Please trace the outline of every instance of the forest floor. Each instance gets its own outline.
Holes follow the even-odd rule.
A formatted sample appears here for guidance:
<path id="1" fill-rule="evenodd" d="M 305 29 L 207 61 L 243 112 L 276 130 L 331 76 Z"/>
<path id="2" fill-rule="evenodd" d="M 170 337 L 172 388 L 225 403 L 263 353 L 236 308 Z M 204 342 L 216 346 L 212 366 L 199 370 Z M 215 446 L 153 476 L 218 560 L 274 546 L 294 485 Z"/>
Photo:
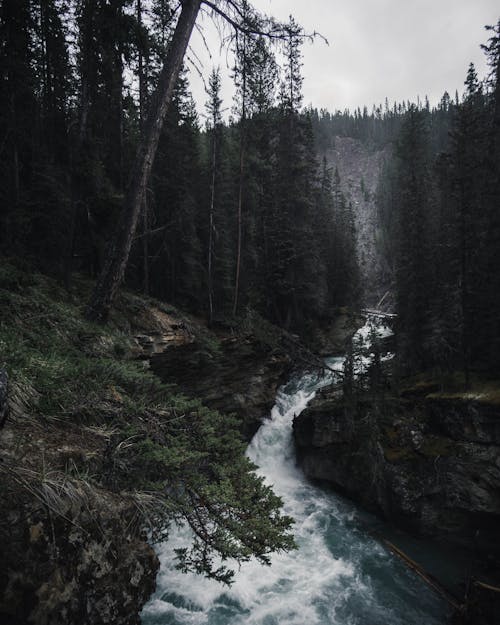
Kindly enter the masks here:
<path id="1" fill-rule="evenodd" d="M 251 312 L 237 323 L 209 330 L 203 321 L 156 300 L 122 291 L 105 327 L 84 320 L 83 311 L 93 285 L 91 281 L 76 277 L 69 292 L 49 277 L 26 270 L 19 263 L 3 261 L 0 265 L 0 369 L 9 373 L 8 418 L 0 429 L 0 541 L 3 566 L 0 575 L 0 616 L 14 623 L 42 623 L 119 622 L 125 625 L 138 623 L 139 610 L 154 589 L 158 561 L 149 541 L 161 538 L 174 513 L 165 494 L 164 479 L 197 479 L 197 471 L 206 458 L 225 453 L 233 465 L 274 402 L 276 390 L 293 365 L 321 361 L 297 340 Z M 337 333 L 347 338 L 353 317 L 345 314 L 323 336 L 338 346 Z M 228 441 L 228 451 L 221 452 L 221 441 Z"/>
<path id="2" fill-rule="evenodd" d="M 194 344 L 196 361 L 211 364 L 223 360 L 226 342 L 243 344 L 247 372 L 258 369 L 263 380 L 268 372 L 262 363 L 273 360 L 272 375 L 262 396 L 254 391 L 254 401 L 272 401 L 281 374 L 291 361 L 277 345 L 266 344 L 265 325 L 253 336 L 248 321 L 240 329 L 239 339 L 231 330 L 212 332 L 203 323 L 159 301 L 122 292 L 105 327 L 87 322 L 82 314 L 93 283 L 76 277 L 70 293 L 50 278 L 21 269 L 13 263 L 0 263 L 0 365 L 9 375 L 8 402 L 10 413 L 0 432 L 0 541 L 3 565 L 0 574 L 0 615 L 12 622 L 60 623 L 99 622 L 137 623 L 139 610 L 154 589 L 158 560 L 148 540 L 160 536 L 172 514 L 167 498 L 161 495 L 161 476 L 187 474 L 203 455 L 217 454 L 217 442 L 210 443 L 210 434 L 220 429 L 226 436 L 233 430 L 235 458 L 246 446 L 241 437 L 242 424 L 203 405 L 197 396 L 187 396 L 179 386 L 162 380 L 149 368 L 152 356 Z M 237 367 L 239 355 L 233 346 L 232 365 Z M 210 384 L 217 388 L 217 366 Z M 232 390 L 244 394 L 245 388 Z"/>

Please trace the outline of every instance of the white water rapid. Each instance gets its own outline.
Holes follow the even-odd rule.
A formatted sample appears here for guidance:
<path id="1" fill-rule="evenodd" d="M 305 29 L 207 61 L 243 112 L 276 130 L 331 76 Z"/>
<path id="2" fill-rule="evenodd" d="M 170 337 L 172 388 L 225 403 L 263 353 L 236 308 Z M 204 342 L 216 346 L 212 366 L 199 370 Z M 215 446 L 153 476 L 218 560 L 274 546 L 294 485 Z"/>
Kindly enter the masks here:
<path id="1" fill-rule="evenodd" d="M 157 591 L 142 613 L 142 625 L 443 625 L 446 621 L 447 607 L 421 580 L 370 536 L 369 529 L 377 522 L 353 504 L 308 482 L 296 466 L 292 437 L 293 416 L 302 411 L 318 389 L 330 383 L 332 373 L 319 377 L 312 373 L 291 381 L 280 389 L 270 419 L 265 421 L 246 451 L 266 480 L 283 499 L 286 513 L 295 519 L 294 529 L 298 550 L 273 556 L 270 568 L 252 561 L 242 566 L 235 576 L 235 582 L 230 589 L 194 574 L 183 574 L 175 569 L 174 548 L 188 544 L 189 535 L 185 529 L 177 529 L 160 549 L 161 569 L 158 578 Z M 334 369 L 342 369 L 343 358 L 332 358 L 327 363 Z M 369 334 L 369 326 L 364 326 L 357 335 L 366 340 Z"/>

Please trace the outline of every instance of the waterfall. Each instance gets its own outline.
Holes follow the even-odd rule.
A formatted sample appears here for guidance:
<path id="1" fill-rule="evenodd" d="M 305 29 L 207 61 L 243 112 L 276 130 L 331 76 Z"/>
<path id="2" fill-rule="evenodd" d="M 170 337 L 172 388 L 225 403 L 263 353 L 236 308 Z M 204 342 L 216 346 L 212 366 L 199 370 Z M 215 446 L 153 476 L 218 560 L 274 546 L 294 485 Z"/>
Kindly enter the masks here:
<path id="1" fill-rule="evenodd" d="M 191 574 L 183 574 L 175 569 L 174 549 L 189 543 L 189 532 L 184 528 L 176 528 L 160 550 L 161 569 L 158 578 L 158 589 L 142 613 L 142 625 L 441 625 L 446 622 L 447 606 L 413 573 L 372 538 L 369 530 L 380 523 L 349 501 L 309 483 L 296 466 L 292 436 L 292 419 L 303 410 L 319 388 L 331 383 L 333 373 L 327 370 L 324 375 L 309 373 L 290 381 L 279 390 L 270 418 L 264 422 L 247 449 L 248 456 L 259 467 L 258 471 L 283 499 L 284 512 L 295 519 L 294 532 L 298 549 L 289 553 L 274 554 L 270 568 L 253 561 L 243 565 L 236 573 L 234 585 L 228 589 L 213 581 Z M 331 358 L 326 363 L 334 370 L 341 370 L 344 358 Z M 359 340 L 367 341 L 371 330 L 368 323 L 356 334 Z M 379 328 L 379 334 L 387 333 L 385 328 Z"/>

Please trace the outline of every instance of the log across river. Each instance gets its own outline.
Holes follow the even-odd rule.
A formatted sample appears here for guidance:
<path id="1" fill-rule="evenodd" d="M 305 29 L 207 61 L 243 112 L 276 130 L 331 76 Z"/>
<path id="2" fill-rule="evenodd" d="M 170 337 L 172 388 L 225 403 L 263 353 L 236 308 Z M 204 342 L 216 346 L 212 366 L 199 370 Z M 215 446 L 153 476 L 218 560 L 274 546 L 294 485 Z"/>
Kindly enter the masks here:
<path id="1" fill-rule="evenodd" d="M 270 419 L 266 420 L 249 445 L 247 453 L 266 480 L 283 499 L 286 513 L 295 519 L 294 532 L 299 549 L 294 552 L 274 555 L 270 568 L 251 561 L 237 571 L 234 585 L 229 589 L 199 576 L 182 574 L 175 569 L 174 550 L 189 543 L 189 534 L 182 528 L 175 530 L 166 544 L 160 549 L 161 569 L 159 574 L 157 591 L 142 613 L 142 625 L 444 625 L 450 610 L 449 604 L 429 587 L 419 576 L 373 537 L 373 531 L 380 531 L 380 522 L 363 512 L 354 504 L 307 481 L 296 466 L 292 435 L 293 417 L 305 408 L 318 389 L 330 383 L 334 374 L 328 370 L 323 374 L 309 373 L 291 381 L 280 389 Z M 331 368 L 341 370 L 343 358 L 332 358 L 327 361 Z M 366 325 L 357 335 L 368 338 L 369 329 Z"/>

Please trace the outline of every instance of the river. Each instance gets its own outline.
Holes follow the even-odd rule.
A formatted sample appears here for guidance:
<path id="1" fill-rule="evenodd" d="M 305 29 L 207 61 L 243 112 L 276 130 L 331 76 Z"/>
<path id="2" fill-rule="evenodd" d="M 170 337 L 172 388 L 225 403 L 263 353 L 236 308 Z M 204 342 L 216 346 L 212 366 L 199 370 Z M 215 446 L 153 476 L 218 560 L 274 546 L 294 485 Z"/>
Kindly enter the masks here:
<path id="1" fill-rule="evenodd" d="M 380 530 L 380 522 L 341 497 L 308 482 L 296 466 L 292 435 L 293 417 L 304 409 L 319 388 L 331 383 L 331 371 L 323 375 L 309 373 L 292 380 L 280 389 L 270 419 L 266 420 L 249 445 L 247 453 L 266 480 L 283 499 L 286 513 L 295 519 L 294 532 L 298 546 L 297 551 L 274 555 L 270 568 L 251 561 L 237 571 L 234 584 L 229 589 L 217 583 L 193 574 L 183 574 L 175 569 L 174 548 L 186 545 L 187 529 L 176 529 L 159 551 L 161 565 L 156 592 L 142 612 L 142 625 L 442 625 L 447 622 L 448 606 L 398 559 L 383 548 L 370 534 L 373 529 Z M 343 358 L 331 358 L 327 362 L 331 368 L 341 370 Z M 357 332 L 359 340 L 368 340 L 369 325 Z"/>

